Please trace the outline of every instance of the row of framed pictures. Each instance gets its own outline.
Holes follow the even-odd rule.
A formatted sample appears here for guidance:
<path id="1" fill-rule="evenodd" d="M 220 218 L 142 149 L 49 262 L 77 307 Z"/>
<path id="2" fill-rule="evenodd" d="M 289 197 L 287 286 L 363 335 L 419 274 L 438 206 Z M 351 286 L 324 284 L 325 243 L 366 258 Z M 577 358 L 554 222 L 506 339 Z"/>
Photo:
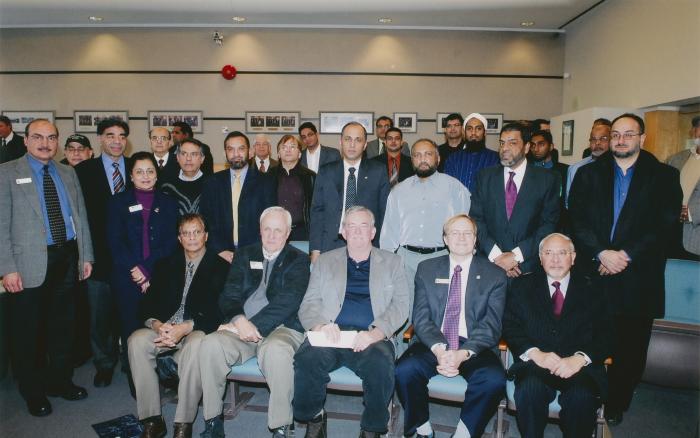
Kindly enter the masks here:
<path id="1" fill-rule="evenodd" d="M 251 133 L 297 133 L 302 120 L 300 112 L 245 112 L 246 132 Z M 362 124 L 370 135 L 374 133 L 374 112 L 351 112 L 319 111 L 320 130 L 321 134 L 339 134 L 346 123 L 355 122 Z M 187 122 L 195 133 L 203 133 L 203 111 L 148 111 L 149 130 L 159 126 L 170 129 L 178 122 Z M 75 110 L 74 115 L 75 133 L 94 133 L 101 120 L 112 118 L 129 121 L 128 111 Z M 46 118 L 53 122 L 55 118 L 54 111 L 3 111 L 3 115 L 9 117 L 15 130 L 22 132 L 27 124 L 36 118 Z M 394 125 L 406 133 L 417 133 L 418 114 L 407 112 L 393 113 Z M 503 114 L 483 114 L 487 121 L 486 134 L 498 134 L 503 123 Z M 451 113 L 441 112 L 436 114 L 436 133 L 444 133 L 446 125 L 446 119 Z"/>

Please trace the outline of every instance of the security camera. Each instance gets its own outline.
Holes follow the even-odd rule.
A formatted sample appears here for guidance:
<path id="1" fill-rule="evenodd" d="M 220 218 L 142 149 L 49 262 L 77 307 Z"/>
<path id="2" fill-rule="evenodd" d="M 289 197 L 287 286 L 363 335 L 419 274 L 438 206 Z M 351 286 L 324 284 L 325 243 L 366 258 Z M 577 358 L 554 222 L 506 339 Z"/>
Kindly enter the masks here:
<path id="1" fill-rule="evenodd" d="M 217 45 L 221 46 L 223 45 L 224 37 L 220 32 L 216 31 L 215 31 L 213 35 L 213 40 Z"/>

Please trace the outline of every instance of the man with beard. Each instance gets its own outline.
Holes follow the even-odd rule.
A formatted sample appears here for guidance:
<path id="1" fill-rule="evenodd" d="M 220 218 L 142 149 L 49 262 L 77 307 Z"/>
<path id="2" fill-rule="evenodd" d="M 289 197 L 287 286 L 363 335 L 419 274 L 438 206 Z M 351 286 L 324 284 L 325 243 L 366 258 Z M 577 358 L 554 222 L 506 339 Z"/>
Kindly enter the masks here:
<path id="1" fill-rule="evenodd" d="M 231 167 L 216 173 L 204 181 L 201 198 L 200 211 L 206 218 L 210 226 L 208 247 L 230 263 L 237 248 L 259 242 L 258 219 L 264 210 L 276 203 L 276 188 L 273 179 L 258 171 L 257 167 L 248 165 L 249 140 L 246 135 L 238 131 L 233 131 L 227 135 L 224 144 L 225 156 Z"/>
<path id="2" fill-rule="evenodd" d="M 390 187 L 393 187 L 400 182 L 413 175 L 414 173 L 411 163 L 411 158 L 401 153 L 403 140 L 401 129 L 392 127 L 387 130 L 386 137 L 386 146 L 385 151 L 372 159 L 383 164 L 387 169 L 387 174 L 389 178 Z"/>
<path id="3" fill-rule="evenodd" d="M 530 145 L 530 139 L 528 129 L 517 123 L 504 125 L 500 133 L 499 148 L 500 166 L 484 169 L 478 174 L 473 194 L 470 215 L 478 223 L 479 250 L 493 262 L 503 269 L 511 279 L 532 271 L 539 265 L 538 252 L 538 243 L 546 236 L 555 230 L 560 214 L 559 196 L 560 190 L 559 180 L 555 174 L 547 170 L 528 165 L 526 158 Z"/>
<path id="4" fill-rule="evenodd" d="M 443 173 L 445 164 L 452 153 L 460 151 L 465 148 L 463 126 L 464 120 L 460 113 L 452 113 L 445 118 L 445 126 L 444 130 L 445 142 L 438 147 L 440 158 L 440 162 L 437 170 Z"/>
<path id="5" fill-rule="evenodd" d="M 457 179 L 464 184 L 470 192 L 474 192 L 474 185 L 477 175 L 481 169 L 497 165 L 499 161 L 499 155 L 494 151 L 487 149 L 485 140 L 487 120 L 484 116 L 478 113 L 472 113 L 466 117 L 464 124 L 464 133 L 466 141 L 464 150 L 451 154 L 445 165 L 445 173 Z"/>
<path id="6" fill-rule="evenodd" d="M 580 169 L 571 188 L 569 209 L 572 225 L 572 235 L 587 274 L 596 278 L 611 306 L 616 330 L 612 365 L 608 368 L 609 396 L 605 414 L 611 425 L 621 423 L 623 412 L 629 408 L 636 385 L 641 379 L 644 370 L 653 319 L 664 316 L 666 251 L 681 210 L 682 192 L 678 170 L 660 162 L 650 153 L 641 149 L 645 139 L 644 122 L 638 115 L 628 113 L 613 119 L 610 137 L 611 153 L 604 154 L 593 163 Z"/>
<path id="7" fill-rule="evenodd" d="M 592 162 L 609 150 L 611 122 L 608 119 L 600 118 L 594 121 L 589 138 L 589 145 L 590 154 L 582 160 L 570 166 L 569 167 L 567 173 L 567 183 L 565 192 L 568 200 L 568 194 L 577 171 L 583 166 Z"/>

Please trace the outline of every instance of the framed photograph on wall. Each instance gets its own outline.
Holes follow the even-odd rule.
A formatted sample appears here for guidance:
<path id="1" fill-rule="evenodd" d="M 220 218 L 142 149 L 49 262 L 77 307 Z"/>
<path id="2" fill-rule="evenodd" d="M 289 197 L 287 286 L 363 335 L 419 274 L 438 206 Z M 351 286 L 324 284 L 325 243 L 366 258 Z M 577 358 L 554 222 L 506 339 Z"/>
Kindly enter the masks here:
<path id="1" fill-rule="evenodd" d="M 74 124 L 76 133 L 95 133 L 97 130 L 97 126 L 102 120 L 109 119 L 118 119 L 128 123 L 128 111 L 122 110 L 109 111 L 97 110 L 76 110 L 74 113 Z"/>
<path id="2" fill-rule="evenodd" d="M 417 113 L 409 113 L 403 112 L 401 113 L 394 113 L 393 118 L 394 126 L 400 129 L 404 133 L 417 133 Z"/>
<path id="3" fill-rule="evenodd" d="M 246 132 L 251 133 L 287 133 L 296 134 L 301 121 L 300 112 L 250 112 L 246 111 Z"/>
<path id="4" fill-rule="evenodd" d="M 55 115 L 54 111 L 3 111 L 1 115 L 8 117 L 12 124 L 13 131 L 17 132 L 23 135 L 27 124 L 36 119 L 46 119 L 53 123 L 55 122 Z"/>
<path id="5" fill-rule="evenodd" d="M 203 111 L 148 111 L 149 131 L 156 127 L 162 127 L 171 130 L 176 122 L 186 122 L 191 128 L 194 133 L 203 133 Z"/>
<path id="6" fill-rule="evenodd" d="M 374 134 L 374 112 L 345 112 L 319 111 L 320 131 L 323 134 L 340 134 L 344 125 L 350 122 L 356 122 L 361 124 L 366 130 L 368 135 Z"/>
<path id="7" fill-rule="evenodd" d="M 458 112 L 440 112 L 436 114 L 436 133 L 441 134 L 445 132 L 446 125 L 447 123 L 446 118 L 451 114 L 456 113 L 460 113 Z"/>
<path id="8" fill-rule="evenodd" d="M 574 120 L 567 120 L 562 122 L 562 143 L 561 141 L 562 155 L 565 156 L 572 156 L 573 152 L 574 144 L 573 146 L 574 138 Z"/>
<path id="9" fill-rule="evenodd" d="M 481 114 L 486 118 L 487 122 L 486 131 L 487 134 L 499 134 L 501 129 L 503 125 L 503 114 Z"/>

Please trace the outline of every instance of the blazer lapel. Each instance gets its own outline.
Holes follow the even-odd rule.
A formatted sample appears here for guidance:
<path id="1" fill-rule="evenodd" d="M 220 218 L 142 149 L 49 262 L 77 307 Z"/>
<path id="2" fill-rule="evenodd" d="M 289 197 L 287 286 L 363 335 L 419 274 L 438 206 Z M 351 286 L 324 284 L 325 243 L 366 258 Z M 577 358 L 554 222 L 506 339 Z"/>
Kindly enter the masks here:
<path id="1" fill-rule="evenodd" d="M 436 303 L 434 319 L 439 330 L 441 329 L 448 298 L 450 273 L 450 263 L 449 256 L 445 256 L 443 263 L 440 263 L 438 269 L 435 273 L 435 278 L 433 282 L 435 286 L 434 291 L 434 299 Z M 447 284 L 442 283 L 438 284 L 436 283 L 437 279 L 446 279 L 448 280 Z"/>
<path id="2" fill-rule="evenodd" d="M 530 203 L 530 194 L 532 191 L 537 189 L 536 184 L 536 175 L 528 168 L 529 164 L 526 163 L 525 173 L 520 187 L 518 192 L 511 216 L 509 220 L 509 224 L 515 223 L 521 215 L 518 211 L 525 209 Z M 505 181 L 504 183 L 504 192 L 503 199 L 505 212 Z M 530 186 L 535 186 L 531 191 Z"/>
<path id="3" fill-rule="evenodd" d="M 283 248 L 280 253 L 276 259 L 269 277 L 268 281 L 268 285 L 272 284 L 278 273 L 282 269 L 286 266 L 287 261 L 286 259 L 289 254 L 288 245 L 287 243 Z"/>
<path id="4" fill-rule="evenodd" d="M 498 189 L 493 193 L 495 205 L 494 214 L 501 216 L 496 218 L 497 222 L 504 221 L 507 223 L 507 217 L 505 203 L 505 184 L 503 176 L 503 166 L 498 166 L 496 171 L 492 172 L 491 176 L 496 179 L 487 185 Z"/>
<path id="5" fill-rule="evenodd" d="M 38 189 L 36 185 L 40 183 L 39 181 L 34 181 L 34 174 L 32 171 L 26 158 L 24 158 L 17 161 L 16 171 L 17 177 L 16 179 L 27 178 L 31 178 L 32 182 L 24 184 L 19 184 L 23 192 L 29 203 L 38 216 L 43 219 L 43 212 L 39 202 L 39 198 Z"/>
<path id="6" fill-rule="evenodd" d="M 338 251 L 335 255 L 336 259 L 332 266 L 336 266 L 332 281 L 335 282 L 335 289 L 337 292 L 338 303 L 342 306 L 346 290 L 347 282 L 347 263 L 348 253 L 347 255 L 347 249 L 344 251 Z M 372 262 L 370 263 L 370 293 L 372 289 L 372 276 L 371 272 Z"/>
<path id="7" fill-rule="evenodd" d="M 246 269 L 250 270 L 250 277 L 251 279 L 250 290 L 251 295 L 257 288 L 259 286 L 262 279 L 264 267 L 264 258 L 262 250 L 262 245 L 263 244 L 259 243 L 255 245 L 254 251 L 251 252 L 249 260 Z M 253 262 L 259 262 L 263 263 L 263 269 L 252 269 L 250 265 Z"/>

